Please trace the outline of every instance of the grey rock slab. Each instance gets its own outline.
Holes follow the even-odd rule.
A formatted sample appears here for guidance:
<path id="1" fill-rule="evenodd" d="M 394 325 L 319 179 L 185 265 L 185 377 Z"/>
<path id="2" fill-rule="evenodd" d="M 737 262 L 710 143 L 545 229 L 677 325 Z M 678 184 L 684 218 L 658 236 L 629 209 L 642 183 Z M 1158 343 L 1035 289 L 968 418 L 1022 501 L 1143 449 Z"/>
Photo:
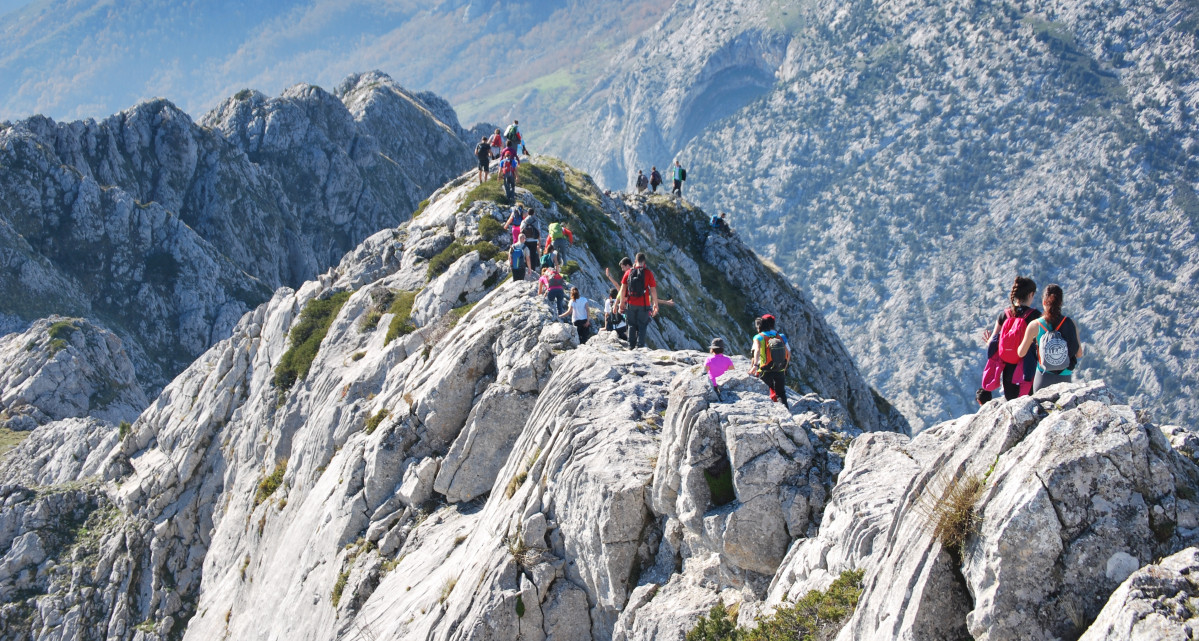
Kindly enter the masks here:
<path id="1" fill-rule="evenodd" d="M 1199 549 L 1190 547 L 1160 561 L 1138 569 L 1129 576 L 1111 596 L 1096 619 L 1081 637 L 1079 641 L 1182 641 L 1195 638 L 1199 623 L 1192 605 L 1199 596 Z"/>

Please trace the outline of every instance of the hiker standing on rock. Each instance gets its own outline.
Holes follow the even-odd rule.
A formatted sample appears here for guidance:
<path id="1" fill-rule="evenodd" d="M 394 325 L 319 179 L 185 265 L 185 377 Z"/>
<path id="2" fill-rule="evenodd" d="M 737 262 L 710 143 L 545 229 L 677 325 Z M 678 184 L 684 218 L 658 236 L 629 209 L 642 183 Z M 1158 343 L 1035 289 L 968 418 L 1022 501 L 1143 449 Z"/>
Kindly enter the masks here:
<path id="1" fill-rule="evenodd" d="M 518 235 L 517 241 L 512 244 L 508 253 L 508 260 L 512 273 L 512 279 L 515 281 L 521 281 L 525 280 L 527 273 L 526 269 L 532 269 L 532 265 L 529 263 L 527 253 L 525 249 L 523 235 Z"/>
<path id="2" fill-rule="evenodd" d="M 479 183 L 482 184 L 489 178 L 489 171 L 491 155 L 491 148 L 485 136 L 475 148 L 475 154 L 478 161 L 478 171 Z"/>
<path id="3" fill-rule="evenodd" d="M 995 325 L 990 332 L 984 331 L 983 340 L 989 343 L 995 343 L 996 353 L 1003 366 L 1001 381 L 1006 401 L 1031 393 L 1032 385 L 1032 372 L 1035 367 L 1036 356 L 1031 353 L 1020 355 L 1018 350 L 1025 337 L 1028 325 L 1041 317 L 1041 311 L 1031 307 L 1037 288 L 1035 283 L 1030 277 L 1016 276 L 1009 297 L 1009 307 L 999 314 Z"/>
<path id="4" fill-rule="evenodd" d="M 645 253 L 638 253 L 633 267 L 623 275 L 618 297 L 621 303 L 621 311 L 625 312 L 629 327 L 629 349 L 646 346 L 646 331 L 651 317 L 658 314 L 657 284 L 653 272 L 647 267 Z"/>
<path id="5" fill-rule="evenodd" d="M 1077 326 L 1073 320 L 1062 315 L 1063 291 L 1059 284 L 1050 284 L 1046 289 L 1042 299 L 1044 314 L 1035 322 L 1029 324 L 1022 342 L 1016 353 L 1024 358 L 1035 342 L 1037 346 L 1038 361 L 1032 387 L 1033 394 L 1044 387 L 1060 383 L 1072 382 L 1072 373 L 1083 353 Z"/>
<path id="6" fill-rule="evenodd" d="M 493 134 L 489 140 L 491 158 L 495 159 L 499 158 L 501 152 L 504 147 L 504 139 L 500 129 L 496 128 Z"/>
<path id="7" fill-rule="evenodd" d="M 675 159 L 672 173 L 673 181 L 672 194 L 681 197 L 682 182 L 686 180 L 686 170 L 682 168 L 679 161 Z"/>
<path id="8" fill-rule="evenodd" d="M 638 194 L 643 194 L 649 186 L 649 178 L 643 174 L 642 170 L 639 169 L 635 184 L 636 188 Z"/>
<path id="9" fill-rule="evenodd" d="M 776 320 L 773 315 L 767 314 L 755 320 L 755 328 L 758 332 L 753 338 L 750 374 L 757 376 L 769 387 L 771 400 L 787 405 L 786 397 L 785 374 L 792 354 L 786 336 L 776 331 Z"/>
<path id="10" fill-rule="evenodd" d="M 578 288 L 572 286 L 570 294 L 570 300 L 567 311 L 559 315 L 560 318 L 565 317 L 568 313 L 571 314 L 572 321 L 577 330 L 580 344 L 585 344 L 592 334 L 590 327 L 590 322 L 588 310 L 591 303 L 587 298 L 581 296 Z"/>
<path id="11" fill-rule="evenodd" d="M 538 285 L 538 295 L 545 294 L 546 300 L 552 313 L 560 317 L 564 316 L 567 306 L 564 289 L 565 281 L 559 272 L 551 267 L 543 270 Z"/>
<path id="12" fill-rule="evenodd" d="M 657 170 L 656 166 L 652 166 L 649 183 L 653 193 L 656 193 L 657 188 L 662 184 L 663 180 L 661 175 Z"/>
<path id="13" fill-rule="evenodd" d="M 529 258 L 530 265 L 535 265 L 539 264 L 539 253 L 538 248 L 541 236 L 539 224 L 535 216 L 535 211 L 531 209 L 526 212 L 524 219 L 520 225 L 520 231 L 526 240 L 525 241 L 526 252 Z"/>

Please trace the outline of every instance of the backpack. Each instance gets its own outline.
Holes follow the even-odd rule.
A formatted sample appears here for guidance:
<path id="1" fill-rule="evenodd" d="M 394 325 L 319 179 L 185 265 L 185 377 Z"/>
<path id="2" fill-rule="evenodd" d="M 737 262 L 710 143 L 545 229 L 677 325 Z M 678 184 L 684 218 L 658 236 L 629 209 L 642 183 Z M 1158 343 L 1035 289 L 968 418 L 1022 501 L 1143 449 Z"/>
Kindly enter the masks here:
<path id="1" fill-rule="evenodd" d="M 636 186 L 640 188 L 644 188 L 648 185 L 648 181 L 647 177 L 642 174 L 637 177 Z"/>
<path id="2" fill-rule="evenodd" d="M 517 129 L 517 125 L 513 124 L 506 129 L 504 136 L 508 143 L 515 143 L 519 141 L 519 133 Z"/>
<path id="3" fill-rule="evenodd" d="M 552 222 L 549 227 L 549 232 L 550 238 L 554 240 L 565 239 L 566 237 L 563 226 L 560 222 Z"/>
<path id="4" fill-rule="evenodd" d="M 520 270 L 525 268 L 525 262 L 522 248 L 514 244 L 511 250 L 511 268 L 514 270 Z"/>
<path id="5" fill-rule="evenodd" d="M 1047 320 L 1042 325 L 1045 331 L 1038 340 L 1039 353 L 1038 358 L 1041 368 L 1047 372 L 1059 372 L 1069 368 L 1070 358 L 1068 342 L 1064 338 L 1060 332 L 1060 328 L 1067 318 L 1063 317 L 1056 327 L 1051 330 Z"/>
<path id="6" fill-rule="evenodd" d="M 651 174 L 650 182 L 654 185 L 658 185 L 662 183 L 661 174 L 655 169 Z"/>
<path id="7" fill-rule="evenodd" d="M 511 158 L 506 158 L 500 162 L 500 173 L 506 175 L 514 175 L 516 172 L 516 162 Z"/>
<path id="8" fill-rule="evenodd" d="M 687 178 L 687 172 L 685 168 L 681 168 L 680 179 L 681 181 L 685 181 Z"/>
<path id="9" fill-rule="evenodd" d="M 564 288 L 565 282 L 559 271 L 552 271 L 547 280 L 548 284 L 548 288 Z"/>
<path id="10" fill-rule="evenodd" d="M 998 351 L 1000 359 L 1004 362 L 1010 364 L 1020 363 L 1021 359 L 1017 350 L 1024 339 L 1028 324 L 1028 317 L 1033 310 L 1029 309 L 1019 316 L 1015 316 L 1010 308 L 1006 311 L 1007 317 L 1001 328 L 998 344 Z"/>
<path id="11" fill-rule="evenodd" d="M 540 261 L 540 266 L 542 269 L 554 266 L 553 258 L 550 254 L 546 253 L 541 256 Z"/>
<path id="12" fill-rule="evenodd" d="M 646 295 L 647 267 L 635 267 L 629 271 L 628 282 L 628 292 L 631 297 L 643 297 Z"/>
<path id="13" fill-rule="evenodd" d="M 540 237 L 540 231 L 537 222 L 534 218 L 526 217 L 522 222 L 520 226 L 520 232 L 526 236 L 526 240 L 538 240 Z"/>
<path id="14" fill-rule="evenodd" d="M 482 142 L 476 146 L 475 151 L 476 157 L 481 159 L 490 155 L 490 144 Z"/>
<path id="15" fill-rule="evenodd" d="M 787 349 L 786 340 L 784 336 L 775 331 L 761 334 L 763 347 L 760 351 L 760 356 L 764 361 L 760 370 L 770 372 L 781 372 L 785 370 L 787 365 Z"/>

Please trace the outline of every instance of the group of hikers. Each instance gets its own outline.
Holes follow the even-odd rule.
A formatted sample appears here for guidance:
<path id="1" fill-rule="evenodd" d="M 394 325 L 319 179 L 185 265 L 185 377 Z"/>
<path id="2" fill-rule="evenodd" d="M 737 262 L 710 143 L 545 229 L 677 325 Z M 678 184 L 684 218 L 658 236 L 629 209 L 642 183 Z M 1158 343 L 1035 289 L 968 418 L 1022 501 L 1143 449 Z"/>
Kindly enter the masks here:
<path id="1" fill-rule="evenodd" d="M 521 153 L 528 158 L 529 153 L 519 128 L 519 120 L 515 120 L 502 132 L 498 127 L 490 137 L 483 137 L 474 150 L 478 164 L 478 180 L 481 185 L 490 179 L 490 165 L 492 160 L 499 160 L 498 176 L 503 182 L 505 193 L 509 202 L 514 202 Z"/>
<path id="2" fill-rule="evenodd" d="M 663 178 L 656 166 L 652 166 L 650 174 L 647 177 L 640 168 L 635 183 L 638 194 L 643 194 L 647 189 L 656 194 L 657 188 L 663 184 Z M 671 194 L 677 196 L 681 196 L 682 184 L 687 178 L 687 170 L 681 166 L 680 161 L 676 159 L 673 163 L 671 170 L 672 178 L 672 185 Z"/>
<path id="3" fill-rule="evenodd" d="M 982 331 L 982 338 L 988 347 L 988 359 L 984 367 L 981 386 L 976 393 L 976 399 L 980 405 L 990 402 L 995 391 L 1002 387 L 1004 398 L 1009 400 L 1034 393 L 1047 386 L 1072 380 L 1072 375 L 1083 352 L 1077 323 L 1062 313 L 1064 294 L 1059 284 L 1048 285 L 1041 300 L 1044 312 L 1033 307 L 1037 286 L 1031 278 L 1019 276 L 1014 280 L 1009 297 L 1009 305 L 998 316 L 993 326 Z"/>

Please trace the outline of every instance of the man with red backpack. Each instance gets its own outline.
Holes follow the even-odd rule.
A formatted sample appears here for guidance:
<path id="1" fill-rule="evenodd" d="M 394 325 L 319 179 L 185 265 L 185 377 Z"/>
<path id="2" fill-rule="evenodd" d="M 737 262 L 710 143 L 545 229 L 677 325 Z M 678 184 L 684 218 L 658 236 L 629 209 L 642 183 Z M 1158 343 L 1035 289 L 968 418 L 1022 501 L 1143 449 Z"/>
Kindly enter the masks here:
<path id="1" fill-rule="evenodd" d="M 516 194 L 517 176 L 519 161 L 514 152 L 510 149 L 505 149 L 501 156 L 499 172 L 503 182 L 505 193 L 509 204 L 514 204 L 516 201 Z"/>
<path id="2" fill-rule="evenodd" d="M 757 376 L 768 385 L 771 400 L 787 406 L 785 380 L 785 374 L 792 354 L 786 336 L 776 330 L 776 320 L 773 315 L 767 314 L 755 320 L 755 328 L 757 332 L 753 338 L 750 374 Z"/>
<path id="3" fill-rule="evenodd" d="M 658 314 L 658 300 L 656 282 L 653 272 L 647 267 L 646 254 L 637 252 L 633 267 L 624 274 L 618 296 L 622 311 L 625 315 L 628 324 L 629 348 L 646 347 L 645 336 L 651 317 Z"/>

